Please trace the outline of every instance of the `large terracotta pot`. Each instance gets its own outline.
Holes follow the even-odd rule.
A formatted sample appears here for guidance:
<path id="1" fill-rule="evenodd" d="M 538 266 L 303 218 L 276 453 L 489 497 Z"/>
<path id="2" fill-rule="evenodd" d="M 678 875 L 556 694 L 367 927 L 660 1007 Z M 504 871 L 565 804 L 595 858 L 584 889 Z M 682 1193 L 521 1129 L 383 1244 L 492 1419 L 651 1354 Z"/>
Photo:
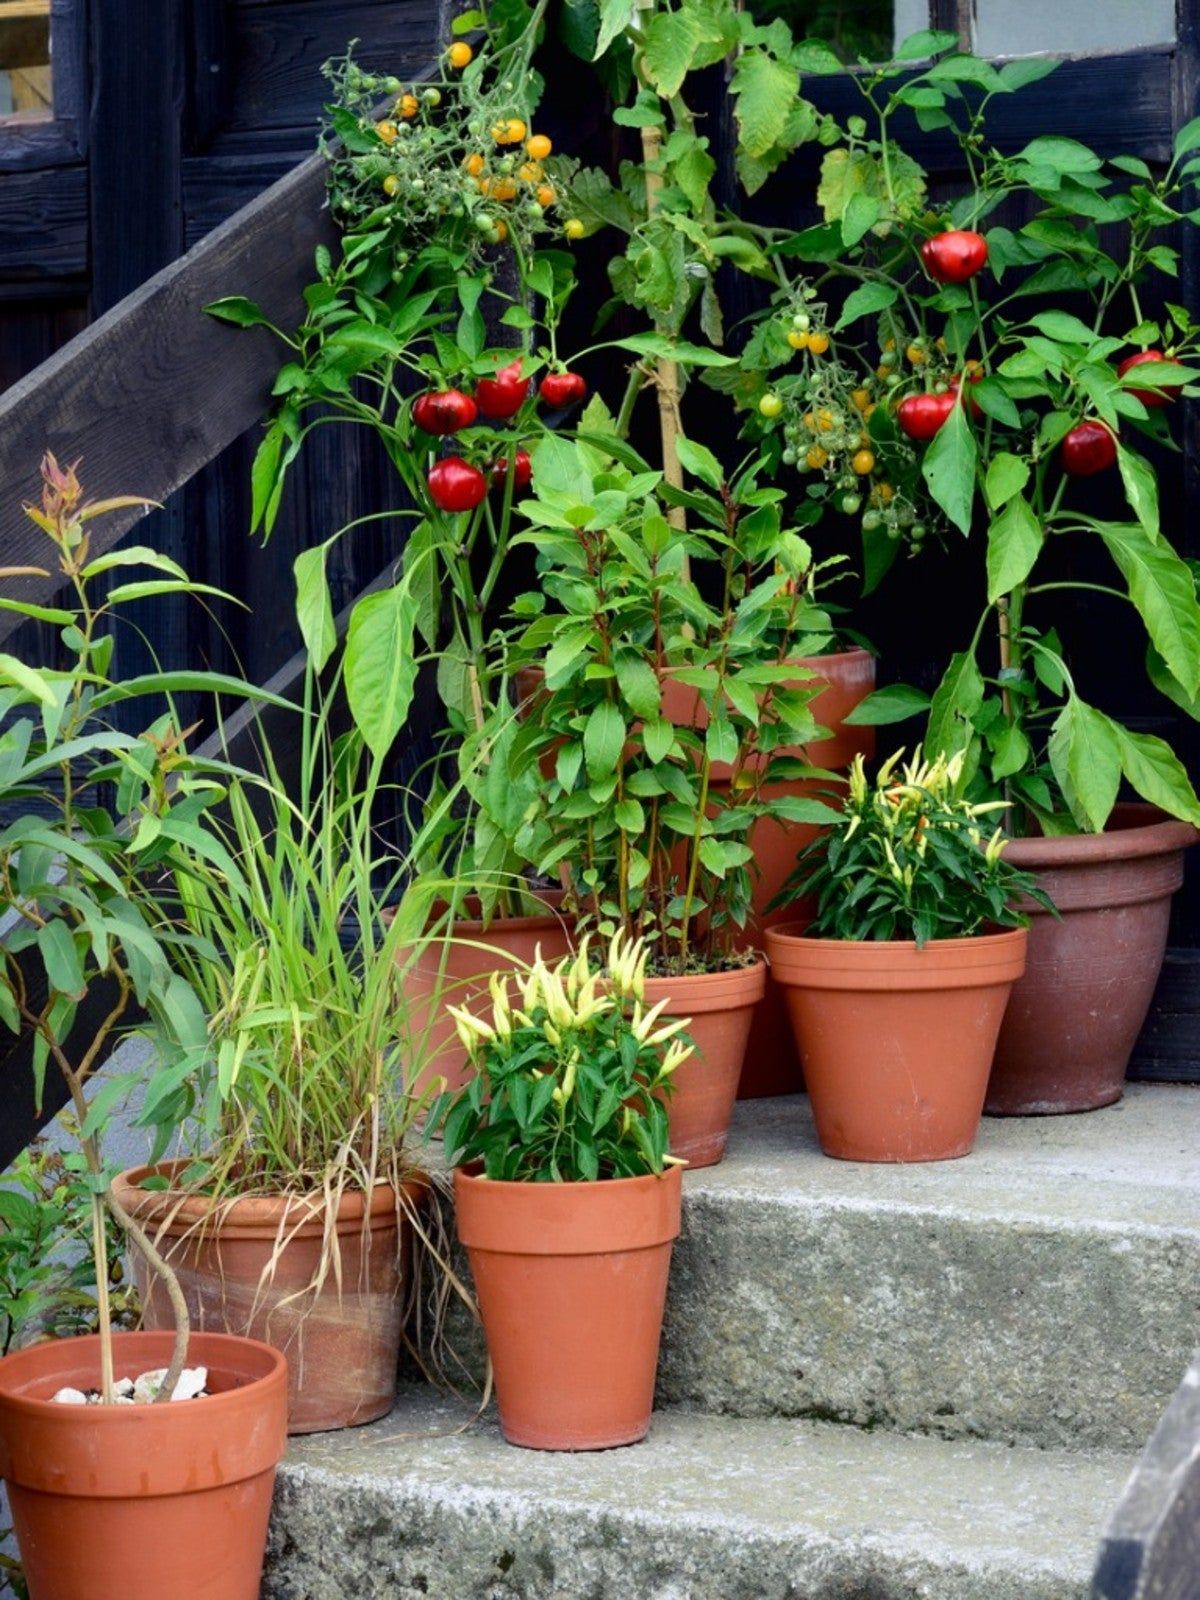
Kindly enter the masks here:
<path id="1" fill-rule="evenodd" d="M 674 1075 L 674 1092 L 669 1103 L 671 1153 L 687 1160 L 692 1167 L 707 1167 L 722 1160 L 753 1019 L 766 988 L 766 963 L 762 962 L 722 972 L 646 980 L 645 1003 L 648 1007 L 669 999 L 663 1018 L 691 1018 L 688 1032 L 696 1047 L 696 1053 Z"/>
<path id="2" fill-rule="evenodd" d="M 470 1078 L 468 1058 L 445 1007 L 449 1004 L 465 1006 L 482 1015 L 490 1014 L 489 980 L 495 971 L 513 971 L 532 963 L 538 950 L 550 965 L 572 950 L 572 923 L 557 909 L 563 898 L 561 892 L 546 893 L 547 911 L 542 915 L 495 918 L 486 926 L 480 920 L 456 920 L 445 938 L 433 938 L 406 970 L 402 985 L 408 1010 L 407 1035 L 412 1053 L 422 1064 L 411 1085 L 417 1095 L 439 1088 L 439 1079 L 451 1093 L 463 1087 Z M 401 951 L 397 959 L 408 962 L 408 951 Z"/>
<path id="3" fill-rule="evenodd" d="M 1131 1053 L 1147 1014 L 1164 957 L 1172 896 L 1183 880 L 1183 851 L 1200 837 L 1196 829 L 1145 804 L 1118 805 L 1107 831 L 1098 835 L 1013 840 L 1006 849 L 1006 860 L 1034 873 L 1060 914 L 1058 919 L 1033 904 L 1027 973 L 1016 986 L 1000 1035 L 985 1111 L 994 1115 L 1036 1115 L 1085 1111 L 1111 1104 L 1120 1098 Z"/>
<path id="4" fill-rule="evenodd" d="M 670 1167 L 660 1176 L 569 1183 L 501 1182 L 455 1170 L 458 1234 L 468 1252 L 495 1381 L 502 1430 L 511 1444 L 550 1450 L 594 1450 L 630 1444 L 644 1437 L 649 1427 L 670 1260 L 681 1217 L 681 1168 Z"/>
<path id="5" fill-rule="evenodd" d="M 331 1268 L 319 1288 L 313 1289 L 329 1220 L 323 1198 L 243 1197 L 225 1203 L 216 1216 L 205 1197 L 139 1187 L 152 1171 L 170 1178 L 171 1165 L 156 1169 L 140 1167 L 121 1175 L 113 1185 L 117 1197 L 159 1244 L 179 1278 L 195 1326 L 258 1338 L 284 1352 L 288 1358 L 289 1433 L 299 1434 L 367 1424 L 387 1414 L 394 1405 L 403 1308 L 401 1291 L 412 1247 L 404 1207 L 420 1204 L 426 1185 L 418 1178 L 407 1183 L 401 1206 L 391 1185 L 376 1186 L 364 1225 L 365 1195 L 349 1191 L 342 1197 L 334 1223 L 340 1262 L 341 1288 Z M 148 1328 L 173 1326 L 170 1303 L 160 1278 L 151 1281 L 142 1256 L 132 1253 L 132 1269 Z"/>
<path id="6" fill-rule="evenodd" d="M 99 1340 L 96 1336 L 52 1341 L 19 1351 L 0 1362 L 0 1464 L 31 1600 L 258 1600 L 275 1473 L 286 1444 L 287 1364 L 278 1352 L 254 1341 L 201 1332 L 189 1340 L 189 1364 L 207 1366 L 211 1396 L 156 1406 L 82 1406 L 51 1403 L 60 1387 L 99 1388 Z M 169 1364 L 173 1334 L 144 1332 L 114 1335 L 116 1377 L 134 1377 Z"/>
<path id="7" fill-rule="evenodd" d="M 975 1142 L 999 1029 L 1013 984 L 1025 969 L 1027 929 L 959 939 L 931 941 L 921 950 L 912 942 L 857 942 L 803 937 L 804 924 L 783 924 L 767 931 L 767 947 L 775 978 L 784 990 L 823 1152 L 836 1158 L 873 1162 L 934 1161 L 967 1155 Z"/>

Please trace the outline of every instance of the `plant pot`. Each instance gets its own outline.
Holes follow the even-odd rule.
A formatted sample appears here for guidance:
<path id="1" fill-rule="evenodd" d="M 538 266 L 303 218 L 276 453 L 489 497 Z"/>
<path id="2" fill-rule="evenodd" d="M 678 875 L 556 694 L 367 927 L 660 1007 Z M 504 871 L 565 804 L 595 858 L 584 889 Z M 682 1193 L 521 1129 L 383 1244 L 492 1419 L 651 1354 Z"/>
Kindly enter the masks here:
<path id="1" fill-rule="evenodd" d="M 532 963 L 540 946 L 542 957 L 551 965 L 572 950 L 572 925 L 557 909 L 563 898 L 561 892 L 546 893 L 547 911 L 542 915 L 494 918 L 486 928 L 480 920 L 455 920 L 446 938 L 434 937 L 405 971 L 402 986 L 408 1010 L 407 1032 L 414 1054 L 424 1063 L 410 1086 L 418 1096 L 436 1088 L 440 1078 L 448 1090 L 455 1093 L 470 1080 L 469 1062 L 446 1008 L 447 1004 L 465 1006 L 481 1016 L 490 1014 L 489 980 L 495 971 L 513 971 Z M 409 952 L 400 951 L 397 958 L 405 962 Z"/>
<path id="2" fill-rule="evenodd" d="M 195 1333 L 189 1342 L 189 1364 L 207 1366 L 214 1394 L 202 1399 L 151 1406 L 85 1406 L 56 1404 L 50 1398 L 60 1387 L 100 1387 L 99 1337 L 62 1339 L 24 1349 L 0 1361 L 0 1475 L 5 1481 L 30 1600 L 258 1600 L 275 1473 L 286 1444 L 287 1375 L 284 1357 L 264 1344 L 220 1334 Z M 116 1377 L 131 1377 L 169 1364 L 174 1338 L 169 1331 L 114 1334 Z"/>
<path id="3" fill-rule="evenodd" d="M 468 1252 L 495 1381 L 502 1430 L 511 1444 L 546 1450 L 596 1450 L 634 1443 L 648 1432 L 672 1246 L 681 1225 L 681 1168 L 670 1167 L 660 1176 L 569 1183 L 499 1182 L 458 1169 L 454 1174 L 458 1235 Z"/>
<path id="4" fill-rule="evenodd" d="M 767 930 L 767 947 L 775 979 L 784 990 L 823 1152 L 836 1158 L 872 1162 L 910 1162 L 949 1159 L 969 1154 L 976 1136 L 998 1033 L 1012 987 L 1026 967 L 1026 928 L 967 938 L 931 941 L 920 951 L 913 942 L 857 942 L 803 937 L 804 924 L 792 923 Z"/>
<path id="5" fill-rule="evenodd" d="M 261 1339 L 288 1357 L 288 1432 L 298 1434 L 356 1426 L 382 1418 L 394 1405 L 403 1311 L 401 1292 L 411 1254 L 411 1234 L 402 1207 L 419 1205 L 426 1186 L 421 1178 L 407 1182 L 399 1213 L 394 1188 L 382 1183 L 375 1188 L 364 1228 L 365 1197 L 360 1191 L 343 1194 L 334 1223 L 340 1262 L 340 1287 L 332 1267 L 318 1288 L 313 1287 L 323 1250 L 328 1218 L 323 1198 L 243 1197 L 223 1203 L 217 1214 L 204 1196 L 141 1189 L 140 1183 L 151 1171 L 170 1177 L 171 1164 L 127 1171 L 113 1183 L 118 1200 L 150 1233 L 178 1275 L 195 1326 Z M 147 1327 L 159 1329 L 174 1325 L 163 1281 L 151 1280 L 142 1256 L 132 1251 L 132 1269 Z"/>
<path id="6" fill-rule="evenodd" d="M 692 1167 L 707 1167 L 722 1160 L 754 1016 L 766 990 L 766 963 L 760 960 L 752 965 L 721 972 L 646 980 L 645 1004 L 648 1008 L 667 998 L 670 1002 L 663 1017 L 692 1019 L 688 1031 L 696 1046 L 696 1054 L 676 1070 L 669 1108 L 671 1153 L 687 1160 Z"/>
<path id="7" fill-rule="evenodd" d="M 1183 880 L 1183 851 L 1200 837 L 1196 829 L 1147 805 L 1126 804 L 1116 807 L 1107 831 L 1098 835 L 1013 840 L 1006 849 L 1006 860 L 1035 874 L 1061 915 L 1056 918 L 1033 904 L 1028 968 L 1015 990 L 1001 1032 L 985 1109 L 991 1115 L 1047 1115 L 1096 1109 L 1120 1099 L 1130 1056 L 1150 1005 L 1165 953 L 1171 898 Z"/>

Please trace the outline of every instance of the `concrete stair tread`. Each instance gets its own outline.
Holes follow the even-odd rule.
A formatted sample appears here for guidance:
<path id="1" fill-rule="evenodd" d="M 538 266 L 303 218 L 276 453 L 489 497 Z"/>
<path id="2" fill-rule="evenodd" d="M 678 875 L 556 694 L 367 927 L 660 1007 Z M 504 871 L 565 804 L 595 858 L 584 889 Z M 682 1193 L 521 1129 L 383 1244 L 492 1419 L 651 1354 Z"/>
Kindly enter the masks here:
<path id="1" fill-rule="evenodd" d="M 862 1164 L 830 1160 L 821 1154 L 807 1097 L 795 1096 L 739 1102 L 723 1163 L 685 1175 L 685 1193 L 717 1201 L 748 1196 L 760 1201 L 847 1208 L 894 1209 L 1073 1227 L 1130 1231 L 1164 1230 L 1200 1235 L 1200 1086 L 1130 1085 L 1124 1099 L 1111 1107 L 1082 1115 L 1021 1119 L 984 1118 L 975 1151 L 963 1160 L 913 1165 Z"/>
<path id="2" fill-rule="evenodd" d="M 1101 1527 L 1131 1469 L 1132 1457 L 1107 1452 L 1061 1452 L 922 1437 L 789 1420 L 746 1420 L 673 1409 L 656 1413 L 649 1440 L 633 1449 L 573 1455 L 508 1448 L 491 1418 L 455 1433 L 469 1413 L 462 1405 L 421 1391 L 403 1394 L 392 1417 L 367 1429 L 294 1441 L 281 1473 L 268 1595 L 277 1600 L 333 1600 L 334 1595 L 428 1595 L 435 1600 L 575 1600 L 822 1600 L 833 1595 L 973 1600 L 1061 1600 L 1085 1594 Z"/>

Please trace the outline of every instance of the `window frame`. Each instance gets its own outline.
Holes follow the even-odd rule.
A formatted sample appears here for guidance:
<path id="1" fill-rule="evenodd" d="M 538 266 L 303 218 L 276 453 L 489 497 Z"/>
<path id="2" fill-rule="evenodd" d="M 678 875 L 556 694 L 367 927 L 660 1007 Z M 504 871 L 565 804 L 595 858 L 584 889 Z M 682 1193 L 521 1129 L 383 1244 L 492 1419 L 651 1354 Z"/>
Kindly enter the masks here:
<path id="1" fill-rule="evenodd" d="M 76 163 L 84 155 L 86 127 L 86 21 L 84 0 L 51 0 L 50 12 L 52 116 L 29 120 L 0 117 L 0 172 L 52 167 Z"/>

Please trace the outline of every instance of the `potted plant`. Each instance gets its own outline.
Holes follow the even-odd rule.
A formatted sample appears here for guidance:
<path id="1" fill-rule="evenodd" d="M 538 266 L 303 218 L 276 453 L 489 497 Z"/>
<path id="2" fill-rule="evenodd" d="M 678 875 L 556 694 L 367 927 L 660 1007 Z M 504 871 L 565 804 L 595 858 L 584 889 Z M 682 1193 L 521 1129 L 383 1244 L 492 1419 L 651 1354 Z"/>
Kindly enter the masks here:
<path id="1" fill-rule="evenodd" d="M 789 893 L 816 899 L 813 923 L 782 924 L 767 930 L 767 949 L 777 981 L 784 988 L 822 1148 L 828 1156 L 861 1161 L 929 1161 L 964 1156 L 973 1148 L 999 1029 L 1012 987 L 1025 968 L 1028 917 L 1013 906 L 1014 895 L 1027 894 L 1046 902 L 1030 877 L 1007 864 L 1002 829 L 983 839 L 982 820 L 1003 809 L 1003 802 L 970 803 L 958 793 L 964 769 L 963 753 L 927 761 L 919 753 L 903 768 L 901 751 L 883 764 L 873 787 L 867 783 L 862 758 L 856 759 L 838 820 L 802 853 Z"/>
<path id="2" fill-rule="evenodd" d="M 494 976 L 491 1020 L 458 1009 L 454 1015 L 476 1074 L 467 1088 L 436 1101 L 429 1126 L 440 1129 L 453 1170 L 458 1234 L 468 1254 L 495 1380 L 502 1429 L 509 1443 L 538 1449 L 591 1450 L 635 1443 L 648 1431 L 672 1246 L 680 1228 L 681 1164 L 667 1153 L 667 1104 L 674 1073 L 690 1054 L 681 1021 L 665 1022 L 660 1007 L 643 1008 L 639 972 L 647 952 L 617 936 L 604 974 L 592 966 L 586 937 L 575 957 L 550 970 L 539 958 L 511 995 L 508 974 Z"/>
<path id="3" fill-rule="evenodd" d="M 597 409 L 586 439 L 545 441 L 534 451 L 534 495 L 520 506 L 534 527 L 521 539 L 535 547 L 541 584 L 514 604 L 525 630 L 514 646 L 514 660 L 542 663 L 539 688 L 529 697 L 515 759 L 543 774 L 542 799 L 529 849 L 543 872 L 560 871 L 584 917 L 607 937 L 620 928 L 647 941 L 647 999 L 668 999 L 670 1016 L 690 1016 L 697 1057 L 678 1074 L 671 1112 L 671 1149 L 697 1167 L 721 1159 L 751 1023 L 765 985 L 765 963 L 747 944 L 755 884 L 755 831 L 765 819 L 818 824 L 830 815 L 823 803 L 787 792 L 786 785 L 815 773 L 794 751 L 819 737 L 811 703 L 822 686 L 800 680 L 790 653 L 811 609 L 812 549 L 784 517 L 780 492 L 758 482 L 753 457 L 729 485 L 711 453 L 682 438 L 678 447 L 702 486 L 688 493 L 693 528 L 677 531 L 659 502 L 660 475 L 612 432 Z"/>
<path id="4" fill-rule="evenodd" d="M 306 727 L 297 794 L 287 795 L 267 753 L 264 779 L 233 778 L 203 840 L 183 846 L 174 865 L 181 935 L 175 959 L 202 1004 L 208 1028 L 196 1055 L 157 1082 L 151 1113 L 178 1131 L 171 1161 L 159 1147 L 149 1164 L 121 1175 L 116 1192 L 176 1266 L 195 1319 L 259 1338 L 288 1353 L 290 1433 L 367 1424 L 393 1408 L 403 1323 L 414 1283 L 414 1240 L 429 1181 L 406 1158 L 405 1137 L 429 1097 L 422 1041 L 411 1034 L 403 994 L 406 971 L 423 953 L 430 908 L 429 891 L 414 884 L 411 858 L 387 856 L 374 833 L 384 757 L 367 751 L 357 727 L 334 738 L 329 725 L 341 663 Z M 148 1327 L 162 1326 L 171 1314 L 164 1293 L 135 1262 Z M 317 703 L 310 681 L 305 705 Z"/>
<path id="5" fill-rule="evenodd" d="M 177 1282 L 113 1190 L 101 1143 L 113 1100 L 109 1084 L 88 1095 L 108 1049 L 144 1008 L 157 1073 L 188 1054 L 204 1024 L 197 996 L 171 966 L 178 933 L 159 913 L 155 892 L 162 863 L 184 838 L 196 836 L 205 795 L 176 807 L 171 783 L 191 766 L 178 725 L 168 713 L 137 736 L 107 726 L 111 708 L 181 687 L 177 676 L 158 673 L 124 683 L 111 681 L 112 619 L 124 603 L 152 587 L 178 592 L 195 588 L 169 559 L 138 545 L 90 557 L 88 522 L 124 500 L 87 504 L 74 471 L 45 457 L 41 506 L 25 508 L 47 537 L 70 597 L 50 608 L 10 599 L 6 604 L 60 627 L 69 658 L 64 668 L 36 668 L 7 655 L 0 660 L 0 690 L 6 713 L 3 789 L 8 822 L 0 838 L 5 917 L 0 1015 L 10 1031 L 32 1035 L 34 1070 L 61 1072 L 79 1128 L 79 1168 L 87 1187 L 98 1331 L 94 1336 L 52 1339 L 9 1354 L 0 1362 L 0 1464 L 32 1600 L 146 1600 L 166 1594 L 252 1600 L 258 1595 L 275 1470 L 285 1444 L 286 1364 L 279 1354 L 252 1340 L 192 1331 Z M 177 1313 L 173 1332 L 115 1333 L 110 1323 L 108 1229 L 114 1220 L 165 1284 Z M 102 573 L 126 566 L 150 568 L 158 576 L 113 587 L 102 604 L 91 600 L 90 586 Z M 205 1397 L 170 1405 L 187 1359 L 204 1368 Z M 185 687 L 250 692 L 233 679 L 188 674 Z M 125 1398 L 135 1378 L 151 1404 Z M 114 810 L 99 801 L 105 791 L 117 797 Z"/>
<path id="6" fill-rule="evenodd" d="M 858 720 L 894 721 L 924 710 L 928 752 L 964 752 L 972 796 L 1008 800 L 1009 862 L 1034 870 L 1061 918 L 1034 913 L 1028 971 L 1017 987 L 1001 1034 L 987 1110 L 1004 1114 L 1079 1111 L 1115 1101 L 1162 962 L 1170 901 L 1200 815 L 1191 780 L 1168 744 L 1093 705 L 1072 647 L 1073 597 L 1086 596 L 1091 627 L 1098 607 L 1128 605 L 1145 633 L 1149 677 L 1170 703 L 1194 715 L 1200 686 L 1200 612 L 1193 573 L 1161 525 L 1155 468 L 1137 446 L 1170 447 L 1172 402 L 1200 377 L 1200 338 L 1190 310 L 1169 300 L 1175 257 L 1170 230 L 1196 222 L 1182 197 L 1195 176 L 1200 120 L 1180 130 L 1171 162 L 1159 176 L 1134 157 L 1103 158 L 1074 139 L 1039 136 L 1015 153 L 998 152 L 986 140 L 989 104 L 1054 69 L 1051 60 L 1015 61 L 998 68 L 958 51 L 954 35 L 924 33 L 902 48 L 897 63 L 857 76 L 864 113 L 824 158 L 819 196 L 827 220 L 793 239 L 792 254 L 811 263 L 825 293 L 844 285 L 831 350 L 858 383 L 826 411 L 842 429 L 856 398 L 862 402 L 876 483 L 861 516 L 868 572 L 881 573 L 897 551 L 967 534 L 982 553 L 987 605 L 931 697 L 894 685 L 858 709 Z M 905 113 L 958 135 L 971 184 L 953 204 L 930 210 L 923 171 L 895 139 L 896 120 Z M 811 473 L 831 469 L 810 384 L 781 379 L 780 440 Z M 1028 219 L 1015 229 L 991 221 L 998 206 L 1018 201 Z M 1142 301 L 1157 280 L 1168 288 L 1165 312 L 1149 317 Z M 1123 784 L 1145 803 L 1124 803 Z"/>

